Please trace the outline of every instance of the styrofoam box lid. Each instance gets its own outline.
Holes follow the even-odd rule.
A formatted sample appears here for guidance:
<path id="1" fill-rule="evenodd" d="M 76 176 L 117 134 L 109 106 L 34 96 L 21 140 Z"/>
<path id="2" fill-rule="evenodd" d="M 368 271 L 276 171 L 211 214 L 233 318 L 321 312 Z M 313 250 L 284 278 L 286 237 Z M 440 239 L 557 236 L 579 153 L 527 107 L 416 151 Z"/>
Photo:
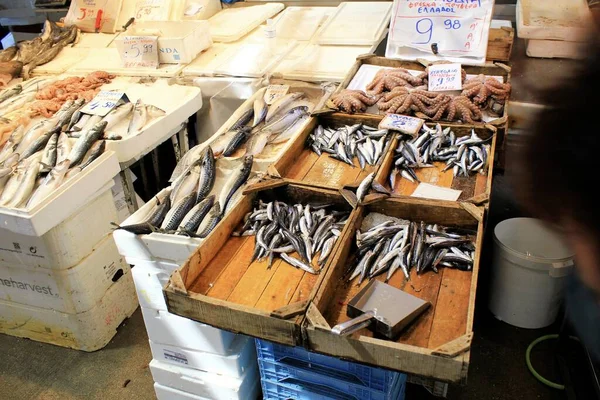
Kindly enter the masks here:
<path id="1" fill-rule="evenodd" d="M 183 68 L 184 64 L 161 64 L 156 68 L 127 68 L 123 67 L 120 55 L 116 47 L 110 47 L 106 48 L 99 48 L 89 52 L 87 57 L 73 66 L 69 72 L 76 73 L 87 73 L 99 70 L 112 74 L 127 76 L 147 76 L 172 77 L 178 74 Z"/>
<path id="2" fill-rule="evenodd" d="M 297 7 L 293 6 L 287 8 L 281 13 L 277 17 L 275 21 L 276 33 L 277 38 L 281 38 L 297 40 L 310 40 L 320 26 L 327 21 L 328 17 L 335 13 L 336 7 Z"/>
<path id="3" fill-rule="evenodd" d="M 153 359 L 150 363 L 150 369 L 154 380 L 165 386 L 174 386 L 170 381 L 185 377 L 190 379 L 196 381 L 199 386 L 213 386 L 235 390 L 239 389 L 244 379 L 253 369 L 246 370 L 240 378 L 236 378 L 217 374 L 190 368 L 182 367 L 175 365 L 166 363 Z"/>
<path id="4" fill-rule="evenodd" d="M 311 81 L 322 81 L 327 80 L 341 82 L 354 64 L 358 56 L 362 54 L 370 53 L 372 46 L 327 46 L 321 45 L 299 44 L 273 71 L 279 74 L 286 79 L 297 79 Z"/>
<path id="5" fill-rule="evenodd" d="M 33 75 L 46 74 L 61 74 L 67 71 L 71 67 L 85 58 L 91 49 L 84 47 L 65 47 L 60 51 L 56 57 L 47 63 L 37 66 L 33 71 Z"/>
<path id="6" fill-rule="evenodd" d="M 568 41 L 583 41 L 586 37 L 587 28 L 592 22 L 592 16 L 586 0 L 559 0 L 547 1 L 519 0 L 517 3 L 516 15 L 517 25 L 517 35 L 522 38 L 535 39 L 544 39 Z"/>
<path id="7" fill-rule="evenodd" d="M 342 2 L 338 7 L 335 13 L 319 31 L 316 36 L 316 42 L 320 44 L 359 45 L 373 45 L 381 36 L 383 32 L 389 24 L 393 2 Z"/>
<path id="8" fill-rule="evenodd" d="M 31 236 L 41 236 L 63 221 L 84 205 L 101 194 L 101 189 L 107 190 L 114 185 L 113 177 L 119 173 L 120 169 L 115 153 L 107 150 L 88 167 L 71 179 L 64 183 L 49 196 L 29 210 L 5 208 L 0 208 L 0 227 L 18 233 Z"/>
<path id="9" fill-rule="evenodd" d="M 213 41 L 222 42 L 230 42 L 238 40 L 268 19 L 280 12 L 285 6 L 281 3 L 268 3 L 268 4 L 246 7 L 228 8 L 222 10 L 208 20 L 210 24 L 210 30 Z"/>
<path id="10" fill-rule="evenodd" d="M 144 21 L 136 22 L 128 28 L 125 34 L 130 35 L 152 35 L 156 34 L 160 38 L 183 38 L 191 34 L 196 30 L 203 29 L 207 22 L 202 20 L 195 21 L 191 21 Z"/>

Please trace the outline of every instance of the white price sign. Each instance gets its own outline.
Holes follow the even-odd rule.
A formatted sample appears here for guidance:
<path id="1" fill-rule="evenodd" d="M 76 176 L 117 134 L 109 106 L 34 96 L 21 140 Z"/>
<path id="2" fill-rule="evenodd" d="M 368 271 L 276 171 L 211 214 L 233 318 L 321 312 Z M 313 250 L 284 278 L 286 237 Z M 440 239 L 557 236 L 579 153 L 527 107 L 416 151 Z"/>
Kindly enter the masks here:
<path id="1" fill-rule="evenodd" d="M 438 64 L 428 66 L 428 87 L 429 91 L 443 91 L 462 90 L 462 68 L 461 64 Z"/>
<path id="2" fill-rule="evenodd" d="M 158 53 L 157 36 L 126 36 L 116 44 L 123 62 L 123 66 L 127 68 L 143 67 L 148 68 L 158 68 Z"/>
<path id="3" fill-rule="evenodd" d="M 269 85 L 266 90 L 264 97 L 265 102 L 269 105 L 273 104 L 277 99 L 284 96 L 289 91 L 290 85 Z"/>
<path id="4" fill-rule="evenodd" d="M 398 131 L 412 136 L 416 136 L 419 132 L 425 120 L 418 118 L 404 115 L 394 114 L 386 114 L 379 124 L 378 129 L 388 129 Z"/>
<path id="5" fill-rule="evenodd" d="M 115 108 L 119 101 L 123 98 L 127 99 L 124 92 L 110 91 L 101 91 L 80 111 L 84 113 L 102 116 L 102 117 L 107 115 L 111 110 Z"/>
<path id="6" fill-rule="evenodd" d="M 429 55 L 435 54 L 441 57 L 472 57 L 480 60 L 485 58 L 494 0 L 439 0 L 435 1 L 395 0 L 392 12 L 390 35 L 389 40 L 396 48 L 412 48 Z"/>

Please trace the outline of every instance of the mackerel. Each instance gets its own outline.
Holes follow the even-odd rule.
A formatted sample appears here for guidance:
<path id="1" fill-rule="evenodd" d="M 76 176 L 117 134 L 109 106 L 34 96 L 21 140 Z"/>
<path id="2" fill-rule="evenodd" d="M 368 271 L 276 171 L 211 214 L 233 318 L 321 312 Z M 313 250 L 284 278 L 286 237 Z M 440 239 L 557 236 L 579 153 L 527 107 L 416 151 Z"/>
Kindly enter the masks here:
<path id="1" fill-rule="evenodd" d="M 192 232 L 196 232 L 201 223 L 207 215 L 214 204 L 215 199 L 215 195 L 211 195 L 198 203 L 187 213 L 179 225 L 178 229 L 181 233 L 180 234 Z"/>
<path id="2" fill-rule="evenodd" d="M 173 205 L 169 211 L 166 215 L 160 227 L 163 230 L 170 231 L 176 229 L 186 215 L 194 206 L 196 202 L 196 197 L 195 193 L 190 193 L 190 194 L 173 203 Z"/>
<path id="3" fill-rule="evenodd" d="M 233 196 L 237 191 L 247 180 L 250 175 L 251 170 L 253 162 L 253 156 L 245 156 L 242 165 L 241 169 L 231 174 L 230 178 L 227 180 L 223 186 L 218 203 L 221 205 L 223 215 L 226 211 L 229 202 Z"/>
<path id="4" fill-rule="evenodd" d="M 206 224 L 201 223 L 198 229 L 197 234 L 199 238 L 206 238 L 215 228 L 222 218 L 224 211 L 221 210 L 219 202 L 215 202 L 211 210 L 209 218 Z"/>

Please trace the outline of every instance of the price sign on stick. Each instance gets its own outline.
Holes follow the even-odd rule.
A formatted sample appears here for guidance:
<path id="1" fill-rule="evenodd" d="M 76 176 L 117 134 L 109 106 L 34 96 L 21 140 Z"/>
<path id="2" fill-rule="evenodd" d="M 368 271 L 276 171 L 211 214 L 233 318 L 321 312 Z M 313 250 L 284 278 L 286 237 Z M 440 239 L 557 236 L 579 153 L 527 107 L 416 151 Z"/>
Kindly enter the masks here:
<path id="1" fill-rule="evenodd" d="M 494 0 L 439 0 L 435 1 L 395 0 L 392 13 L 390 34 L 386 57 L 406 55 L 410 58 L 426 58 L 430 59 L 441 58 L 472 58 L 480 63 L 485 60 L 492 11 L 494 4 Z"/>
<path id="2" fill-rule="evenodd" d="M 430 65 L 428 68 L 429 71 L 428 76 L 428 87 L 429 91 L 449 91 L 462 89 L 462 71 L 461 64 L 439 64 L 437 65 Z"/>
<path id="3" fill-rule="evenodd" d="M 124 67 L 129 68 L 141 67 L 150 68 L 158 68 L 158 53 L 157 36 L 125 36 L 122 40 L 118 41 L 117 45 Z"/>
<path id="4" fill-rule="evenodd" d="M 416 137 L 418 134 L 425 120 L 418 118 L 404 115 L 394 114 L 387 114 L 381 121 L 378 126 L 379 129 L 388 129 L 398 131 Z"/>
<path id="5" fill-rule="evenodd" d="M 288 85 L 269 85 L 267 88 L 264 96 L 265 102 L 269 105 L 273 104 L 277 99 L 286 95 L 289 90 L 290 86 Z"/>

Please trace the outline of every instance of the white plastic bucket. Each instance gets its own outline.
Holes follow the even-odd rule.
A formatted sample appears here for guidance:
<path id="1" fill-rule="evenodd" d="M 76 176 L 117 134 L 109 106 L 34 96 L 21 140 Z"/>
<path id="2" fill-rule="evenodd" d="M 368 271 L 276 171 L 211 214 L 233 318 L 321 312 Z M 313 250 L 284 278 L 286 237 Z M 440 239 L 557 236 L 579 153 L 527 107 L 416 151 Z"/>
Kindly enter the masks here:
<path id="1" fill-rule="evenodd" d="M 499 223 L 494 230 L 494 257 L 492 267 L 492 284 L 489 305 L 491 312 L 499 319 L 517 327 L 534 329 L 548 326 L 555 321 L 561 302 L 565 278 L 573 267 L 573 253 L 566 245 L 561 237 L 547 227 L 539 220 L 531 218 L 512 218 Z"/>

